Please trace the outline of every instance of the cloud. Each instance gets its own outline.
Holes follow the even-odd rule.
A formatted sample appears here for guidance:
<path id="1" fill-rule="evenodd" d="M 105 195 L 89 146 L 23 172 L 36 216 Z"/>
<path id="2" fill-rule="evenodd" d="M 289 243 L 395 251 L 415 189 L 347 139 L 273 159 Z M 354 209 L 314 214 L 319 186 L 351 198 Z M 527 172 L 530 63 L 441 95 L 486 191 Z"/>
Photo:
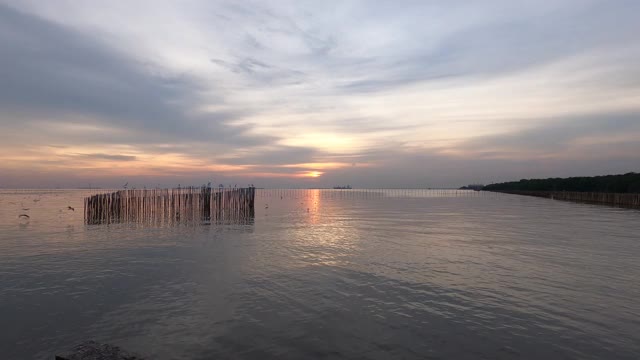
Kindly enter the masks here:
<path id="1" fill-rule="evenodd" d="M 576 158 L 595 157 L 594 153 L 588 149 L 597 146 L 603 155 L 610 155 L 611 149 L 604 151 L 603 146 L 616 147 L 622 145 L 633 146 L 640 151 L 640 112 L 625 112 L 621 113 L 606 113 L 555 119 L 550 122 L 546 120 L 544 126 L 536 125 L 535 120 L 529 129 L 486 136 L 475 137 L 457 144 L 449 150 L 462 156 L 467 156 L 493 158 L 512 158 L 565 157 L 569 154 Z M 620 151 L 615 156 L 624 156 L 635 157 L 635 152 Z M 574 152 L 576 148 L 580 149 L 582 154 Z"/>
<path id="2" fill-rule="evenodd" d="M 213 58 L 209 61 L 234 73 L 243 75 L 251 80 L 264 84 L 272 85 L 277 83 L 282 84 L 299 84 L 304 80 L 305 74 L 299 71 L 290 69 L 285 69 L 272 65 L 266 63 L 250 57 L 237 60 L 229 61 Z"/>
<path id="3" fill-rule="evenodd" d="M 562 60 L 583 53 L 587 50 L 602 47 L 615 51 L 625 47 L 633 40 L 633 34 L 636 30 L 631 9 L 640 10 L 638 3 L 627 2 L 625 6 L 612 6 L 608 3 L 597 2 L 583 7 L 566 7 L 547 14 L 520 18 L 517 13 L 505 18 L 497 17 L 489 21 L 461 27 L 447 33 L 431 46 L 418 47 L 396 55 L 390 47 L 389 54 L 379 58 L 360 68 L 363 78 L 340 85 L 342 89 L 348 92 L 386 91 L 390 88 L 427 81 L 476 77 L 495 77 Z M 428 34 L 418 32 L 412 41 L 419 41 Z M 640 77 L 635 77 L 636 85 L 640 84 Z"/>
<path id="4" fill-rule="evenodd" d="M 98 176 L 105 180 L 125 176 L 153 182 L 157 179 L 201 182 L 212 176 L 227 179 L 260 179 L 273 185 L 306 181 L 327 186 L 346 183 L 391 186 L 444 185 L 509 178 L 537 171 L 546 175 L 629 170 L 637 164 L 632 155 L 636 152 L 640 103 L 640 49 L 634 37 L 640 29 L 634 16 L 640 6 L 634 1 L 611 2 L 574 0 L 532 3 L 494 0 L 479 3 L 422 1 L 392 2 L 274 2 L 192 1 L 187 3 L 114 1 L 88 4 L 65 0 L 53 3 L 28 0 L 6 0 L 0 7 L 0 108 L 0 173 L 11 174 L 13 181 L 32 171 L 55 173 L 58 179 L 84 181 Z M 323 171 L 319 179 L 301 179 L 294 176 L 305 171 Z"/>
<path id="5" fill-rule="evenodd" d="M 95 154 L 78 154 L 74 156 L 81 157 L 87 159 L 107 160 L 114 161 L 134 161 L 137 159 L 136 156 L 125 155 L 109 154 L 93 153 Z"/>
<path id="6" fill-rule="evenodd" d="M 225 158 L 220 159 L 221 163 L 239 165 L 245 164 L 256 165 L 273 166 L 311 162 L 315 157 L 319 156 L 320 152 L 311 148 L 290 146 L 277 146 L 258 152 L 250 152 L 246 154 L 239 154 Z"/>
<path id="7" fill-rule="evenodd" d="M 132 59 L 105 45 L 94 35 L 80 32 L 13 9 L 0 4 L 0 46 L 4 49 L 0 62 L 0 72 L 5 84 L 0 90 L 0 104 L 5 110 L 27 115 L 20 120 L 33 119 L 45 121 L 63 117 L 81 117 L 80 122 L 125 130 L 123 142 L 130 142 L 134 136 L 137 142 L 186 141 L 213 141 L 225 143 L 252 144 L 261 140 L 242 135 L 245 129 L 229 127 L 226 122 L 242 116 L 242 110 L 231 110 L 194 114 L 192 110 L 197 105 L 204 87 L 197 80 L 186 75 L 175 75 L 157 66 Z M 224 102 L 220 97 L 213 97 L 214 102 Z"/>

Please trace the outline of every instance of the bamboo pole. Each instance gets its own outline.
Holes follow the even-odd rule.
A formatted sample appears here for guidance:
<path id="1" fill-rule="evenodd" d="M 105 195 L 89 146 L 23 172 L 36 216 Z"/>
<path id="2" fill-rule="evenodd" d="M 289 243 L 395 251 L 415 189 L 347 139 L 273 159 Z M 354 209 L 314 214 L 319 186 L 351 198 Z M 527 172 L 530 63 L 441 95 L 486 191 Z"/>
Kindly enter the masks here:
<path id="1" fill-rule="evenodd" d="M 255 188 L 221 188 L 213 189 L 209 187 L 188 187 L 173 189 L 128 189 L 106 194 L 98 194 L 84 198 L 84 216 L 86 224 L 107 224 L 119 222 L 128 222 L 146 224 L 168 224 L 185 222 L 236 221 L 243 221 L 254 214 L 255 198 Z"/>

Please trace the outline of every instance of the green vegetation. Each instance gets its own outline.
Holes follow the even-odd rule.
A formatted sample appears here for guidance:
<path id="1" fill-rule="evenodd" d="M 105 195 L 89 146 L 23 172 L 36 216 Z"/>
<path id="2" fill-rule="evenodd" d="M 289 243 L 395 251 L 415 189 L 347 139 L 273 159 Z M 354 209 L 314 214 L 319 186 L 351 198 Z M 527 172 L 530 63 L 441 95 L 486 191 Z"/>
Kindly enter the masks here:
<path id="1" fill-rule="evenodd" d="M 635 173 L 631 172 L 626 174 L 589 177 L 556 178 L 540 179 L 523 179 L 519 181 L 491 184 L 484 187 L 483 190 L 492 191 L 564 191 L 587 192 L 626 193 L 640 193 L 640 173 Z"/>

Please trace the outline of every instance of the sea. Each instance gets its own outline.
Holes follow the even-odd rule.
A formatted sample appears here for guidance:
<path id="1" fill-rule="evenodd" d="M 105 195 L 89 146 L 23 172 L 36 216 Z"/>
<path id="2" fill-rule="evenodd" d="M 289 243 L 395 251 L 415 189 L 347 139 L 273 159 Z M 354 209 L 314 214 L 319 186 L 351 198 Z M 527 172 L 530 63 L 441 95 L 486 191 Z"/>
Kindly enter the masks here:
<path id="1" fill-rule="evenodd" d="M 83 216 L 83 197 L 105 190 L 0 190 L 0 359 L 50 359 L 87 340 L 113 344 L 151 359 L 638 359 L 640 355 L 640 211 L 636 210 L 495 193 L 456 190 L 380 189 L 305 190 L 257 189 L 254 217 L 238 222 L 163 224 L 125 223 L 86 225 Z"/>

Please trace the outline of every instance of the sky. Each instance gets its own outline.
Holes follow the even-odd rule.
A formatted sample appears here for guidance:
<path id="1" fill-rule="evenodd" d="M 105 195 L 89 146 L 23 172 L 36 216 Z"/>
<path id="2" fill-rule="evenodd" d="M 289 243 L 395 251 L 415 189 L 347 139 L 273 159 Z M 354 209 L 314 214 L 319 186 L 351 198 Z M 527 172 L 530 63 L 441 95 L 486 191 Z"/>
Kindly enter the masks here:
<path id="1" fill-rule="evenodd" d="M 640 1 L 630 0 L 497 1 L 428 1 L 162 1 L 0 0 L 0 187 L 92 187 L 200 185 L 207 182 L 272 187 L 323 187 L 349 184 L 355 187 L 447 187 L 532 178 L 599 175 L 640 171 Z"/>

